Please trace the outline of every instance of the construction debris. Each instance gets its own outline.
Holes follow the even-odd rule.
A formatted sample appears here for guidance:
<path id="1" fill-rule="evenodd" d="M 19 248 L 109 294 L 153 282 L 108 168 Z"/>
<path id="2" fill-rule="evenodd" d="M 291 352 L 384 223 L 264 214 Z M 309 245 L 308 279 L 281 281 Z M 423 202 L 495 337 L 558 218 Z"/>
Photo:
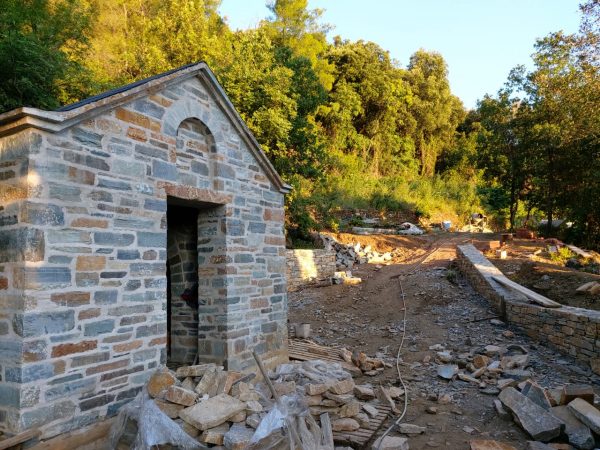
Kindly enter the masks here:
<path id="1" fill-rule="evenodd" d="M 399 254 L 394 251 L 381 253 L 372 249 L 370 245 L 363 245 L 359 242 L 352 244 L 345 244 L 337 242 L 334 238 L 328 235 L 320 234 L 318 235 L 323 243 L 325 249 L 336 253 L 336 267 L 341 270 L 354 267 L 355 264 L 362 264 L 366 263 L 379 264 L 386 264 L 392 261 Z"/>
<path id="2" fill-rule="evenodd" d="M 242 381 L 240 372 L 226 371 L 220 366 L 209 364 L 180 367 L 174 373 L 163 366 L 153 374 L 144 389 L 134 401 L 124 407 L 112 434 L 113 447 L 117 448 L 118 440 L 128 438 L 123 436 L 127 419 L 136 420 L 138 428 L 132 448 L 140 450 L 163 444 L 177 445 L 185 449 L 208 448 L 215 445 L 230 450 L 277 448 L 297 448 L 320 450 L 334 450 L 332 445 L 326 444 L 335 433 L 353 432 L 364 426 L 369 426 L 371 420 L 380 415 L 380 404 L 371 385 L 356 385 L 350 374 L 337 363 L 318 360 L 281 364 L 262 381 L 254 383 Z M 399 399 L 405 395 L 403 389 L 379 387 L 395 409 L 394 398 Z M 350 359 L 362 364 L 376 364 L 373 360 L 356 351 Z M 403 429 L 408 435 L 423 432 L 421 427 L 405 425 Z M 294 439 L 295 447 L 291 446 L 287 439 Z"/>

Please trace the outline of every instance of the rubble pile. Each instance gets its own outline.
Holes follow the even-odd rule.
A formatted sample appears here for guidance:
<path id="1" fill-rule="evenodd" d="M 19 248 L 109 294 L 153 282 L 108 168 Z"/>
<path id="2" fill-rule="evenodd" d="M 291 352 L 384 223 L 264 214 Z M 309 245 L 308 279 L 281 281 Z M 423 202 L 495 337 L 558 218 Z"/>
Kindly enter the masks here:
<path id="1" fill-rule="evenodd" d="M 497 413 L 502 417 L 508 419 L 512 418 L 533 440 L 528 448 L 542 450 L 556 448 L 544 444 L 549 442 L 569 444 L 580 449 L 595 449 L 595 435 L 600 436 L 600 412 L 595 405 L 596 400 L 592 386 L 571 383 L 560 388 L 546 389 L 531 379 L 533 374 L 529 367 L 529 354 L 523 346 L 517 345 L 500 346 L 487 345 L 469 353 L 454 354 L 442 345 L 436 344 L 428 348 L 436 352 L 434 359 L 438 377 L 449 381 L 457 379 L 478 386 L 481 393 L 499 397 L 493 402 Z M 490 445 L 496 441 L 475 440 L 471 442 L 471 449 L 497 448 Z M 507 450 L 515 448 L 504 444 Z"/>
<path id="2" fill-rule="evenodd" d="M 340 348 L 339 353 L 340 357 L 347 363 L 352 365 L 357 368 L 358 374 L 369 376 L 375 376 L 383 372 L 387 366 L 387 368 L 392 367 L 391 365 L 382 359 L 378 358 L 371 358 L 364 353 L 356 350 L 352 352 L 345 348 Z"/>
<path id="3" fill-rule="evenodd" d="M 319 235 L 326 250 L 336 252 L 336 267 L 341 270 L 351 268 L 356 264 L 372 263 L 373 264 L 385 264 L 392 260 L 397 256 L 401 256 L 394 251 L 381 253 L 372 249 L 370 245 L 363 245 L 359 242 L 352 244 L 345 244 L 337 242 L 333 237 L 325 235 Z"/>
<path id="4" fill-rule="evenodd" d="M 252 449 L 289 449 L 288 439 L 300 440 L 303 445 L 299 448 L 333 450 L 333 442 L 323 442 L 324 437 L 334 432 L 353 431 L 368 425 L 370 420 L 378 414 L 377 404 L 382 401 L 392 406 L 395 400 L 404 395 L 404 391 L 397 388 L 374 387 L 370 385 L 355 385 L 352 376 L 336 363 L 314 360 L 279 365 L 269 376 L 278 400 L 274 398 L 266 381 L 253 382 L 256 374 L 243 375 L 239 372 L 227 371 L 213 363 L 181 367 L 174 372 L 164 367 L 157 370 L 151 377 L 143 390 L 132 404 L 136 406 L 128 410 L 121 422 L 133 417 L 138 423 L 136 443 L 144 443 L 148 446 L 175 442 L 183 448 L 209 448 L 233 450 Z M 366 367 L 377 363 L 367 357 L 358 363 Z M 112 433 L 118 439 L 122 437 L 123 430 Z M 153 426 L 142 429 L 147 422 L 152 422 Z M 164 436 L 158 436 L 158 430 L 163 430 Z M 131 448 L 145 448 L 143 444 Z M 186 433 L 182 439 L 181 431 Z"/>

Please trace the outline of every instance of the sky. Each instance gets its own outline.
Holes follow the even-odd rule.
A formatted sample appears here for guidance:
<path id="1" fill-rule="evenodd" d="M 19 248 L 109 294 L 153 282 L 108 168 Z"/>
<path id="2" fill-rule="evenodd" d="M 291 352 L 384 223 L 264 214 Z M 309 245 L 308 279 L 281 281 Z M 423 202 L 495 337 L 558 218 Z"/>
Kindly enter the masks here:
<path id="1" fill-rule="evenodd" d="M 474 108 L 477 101 L 487 93 L 493 95 L 502 87 L 510 70 L 521 63 L 531 68 L 531 55 L 534 51 L 535 39 L 561 29 L 567 33 L 575 33 L 579 25 L 578 0 L 325 0 L 309 0 L 309 9 L 319 8 L 325 10 L 321 21 L 334 27 L 327 37 L 331 40 L 336 34 L 351 41 L 362 40 L 376 42 L 404 67 L 408 64 L 410 56 L 420 48 L 441 53 L 448 65 L 450 85 L 453 93 L 459 97 L 467 108 Z M 265 0 L 222 0 L 220 10 L 232 29 L 244 29 L 255 26 L 263 19 L 270 15 Z"/>

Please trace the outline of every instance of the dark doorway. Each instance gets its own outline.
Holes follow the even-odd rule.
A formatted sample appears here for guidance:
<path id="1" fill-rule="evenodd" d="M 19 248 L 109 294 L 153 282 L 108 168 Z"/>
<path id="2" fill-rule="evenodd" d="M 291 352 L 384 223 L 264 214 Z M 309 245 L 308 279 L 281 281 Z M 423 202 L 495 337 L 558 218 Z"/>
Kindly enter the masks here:
<path id="1" fill-rule="evenodd" d="M 168 336 L 168 363 L 193 363 L 198 352 L 198 223 L 199 208 L 176 205 L 169 202 L 167 210 L 167 330 Z"/>

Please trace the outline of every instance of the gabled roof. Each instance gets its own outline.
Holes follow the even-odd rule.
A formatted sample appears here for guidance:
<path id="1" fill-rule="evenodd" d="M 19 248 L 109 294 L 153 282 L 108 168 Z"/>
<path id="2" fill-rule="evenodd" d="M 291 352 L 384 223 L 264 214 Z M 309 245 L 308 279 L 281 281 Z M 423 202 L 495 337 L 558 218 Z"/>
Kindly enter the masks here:
<path id="1" fill-rule="evenodd" d="M 197 77 L 209 88 L 209 93 L 225 115 L 229 118 L 255 158 L 270 180 L 283 193 L 288 193 L 292 187 L 283 181 L 238 113 L 214 75 L 205 62 L 191 64 L 114 89 L 53 111 L 49 111 L 28 107 L 19 108 L 0 114 L 0 137 L 10 135 L 27 128 L 33 128 L 55 133 L 75 125 L 80 122 L 87 120 L 119 105 L 143 96 L 150 92 L 156 91 L 190 78 Z"/>

